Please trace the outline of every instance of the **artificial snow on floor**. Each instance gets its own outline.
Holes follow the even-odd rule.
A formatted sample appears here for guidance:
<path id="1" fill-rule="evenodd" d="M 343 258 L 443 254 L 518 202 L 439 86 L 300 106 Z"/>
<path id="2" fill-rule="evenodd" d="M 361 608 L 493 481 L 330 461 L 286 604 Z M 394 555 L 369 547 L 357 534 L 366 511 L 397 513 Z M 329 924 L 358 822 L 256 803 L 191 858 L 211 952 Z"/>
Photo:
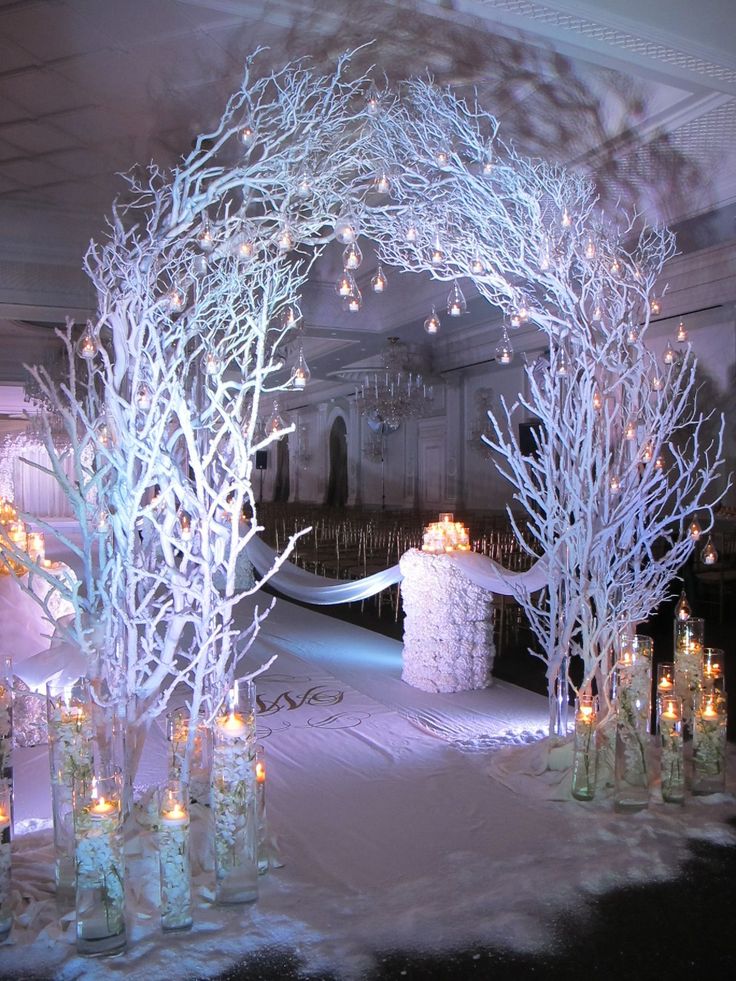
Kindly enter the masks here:
<path id="1" fill-rule="evenodd" d="M 556 944 L 553 922 L 566 910 L 568 924 L 586 916 L 590 896 L 618 886 L 675 876 L 694 837 L 733 845 L 736 835 L 726 822 L 736 811 L 733 794 L 687 800 L 684 808 L 660 803 L 655 791 L 650 809 L 633 815 L 615 815 L 610 798 L 588 804 L 552 800 L 550 782 L 525 775 L 514 781 L 514 767 L 525 768 L 547 721 L 546 699 L 500 681 L 483 691 L 436 695 L 415 690 L 401 681 L 401 644 L 279 599 L 249 655 L 248 669 L 277 652 L 280 657 L 259 681 L 259 737 L 267 752 L 267 814 L 282 866 L 262 878 L 259 902 L 246 907 L 214 907 L 212 857 L 205 845 L 209 811 L 198 808 L 193 821 L 195 897 L 194 930 L 182 935 L 163 935 L 159 929 L 157 864 L 150 834 L 144 827 L 128 842 L 129 949 L 121 957 L 89 961 L 75 955 L 73 912 L 59 917 L 53 894 L 47 747 L 19 750 L 16 756 L 16 820 L 21 831 L 14 840 L 13 871 L 18 911 L 10 942 L 1 947 L 3 976 L 52 975 L 65 980 L 114 976 L 144 981 L 155 977 L 211 977 L 263 947 L 293 951 L 310 971 L 330 971 L 347 980 L 361 977 L 382 951 L 400 949 L 432 952 L 487 944 L 533 952 Z M 138 781 L 141 789 L 165 778 L 166 745 L 162 729 L 152 730 Z"/>

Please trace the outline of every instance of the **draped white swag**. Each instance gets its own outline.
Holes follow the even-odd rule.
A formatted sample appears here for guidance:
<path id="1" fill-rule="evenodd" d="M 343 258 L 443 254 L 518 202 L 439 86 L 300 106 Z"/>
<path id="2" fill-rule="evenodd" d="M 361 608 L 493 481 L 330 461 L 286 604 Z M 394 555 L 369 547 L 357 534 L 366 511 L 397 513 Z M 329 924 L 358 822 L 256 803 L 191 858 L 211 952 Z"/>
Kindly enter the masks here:
<path id="1" fill-rule="evenodd" d="M 51 465 L 47 450 L 38 439 L 23 433 L 13 436 L 7 436 L 0 446 L 0 496 L 12 500 L 20 512 L 43 518 L 63 518 L 72 517 L 73 513 L 69 502 L 55 478 L 39 469 L 38 466 L 50 469 Z M 70 475 L 73 462 L 70 458 L 66 463 L 65 469 Z"/>

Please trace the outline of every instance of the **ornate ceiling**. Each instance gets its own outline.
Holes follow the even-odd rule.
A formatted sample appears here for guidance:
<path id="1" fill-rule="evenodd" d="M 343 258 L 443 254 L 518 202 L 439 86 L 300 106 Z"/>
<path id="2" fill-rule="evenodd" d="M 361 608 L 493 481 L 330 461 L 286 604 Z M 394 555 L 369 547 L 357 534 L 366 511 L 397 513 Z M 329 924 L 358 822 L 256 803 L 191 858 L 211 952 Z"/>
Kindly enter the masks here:
<path id="1" fill-rule="evenodd" d="M 346 2 L 339 0 L 0 0 L 0 318 L 7 326 L 19 321 L 58 322 L 67 312 L 81 318 L 93 301 L 79 265 L 87 240 L 100 232 L 110 201 L 123 187 L 115 174 L 151 160 L 167 167 L 215 120 L 228 93 L 238 85 L 243 55 L 264 44 L 263 69 L 306 54 L 325 67 L 343 50 L 375 40 L 355 57 L 359 69 L 374 64 L 393 81 L 427 69 L 441 82 L 480 90 L 484 103 L 500 117 L 503 135 L 527 151 L 589 169 L 608 200 L 636 201 L 651 219 L 677 222 L 736 202 L 736 65 L 733 0 L 648 0 L 424 0 Z M 343 362 L 371 355 L 390 333 L 415 334 L 433 298 L 443 298 L 446 288 L 393 277 L 389 294 L 369 300 L 359 317 L 343 314 L 332 293 L 335 257 L 328 255 L 316 265 L 316 280 L 304 306 L 321 375 Z M 468 324 L 488 319 L 488 312 L 472 306 Z M 3 377 L 15 377 L 19 370 L 11 352 Z"/>

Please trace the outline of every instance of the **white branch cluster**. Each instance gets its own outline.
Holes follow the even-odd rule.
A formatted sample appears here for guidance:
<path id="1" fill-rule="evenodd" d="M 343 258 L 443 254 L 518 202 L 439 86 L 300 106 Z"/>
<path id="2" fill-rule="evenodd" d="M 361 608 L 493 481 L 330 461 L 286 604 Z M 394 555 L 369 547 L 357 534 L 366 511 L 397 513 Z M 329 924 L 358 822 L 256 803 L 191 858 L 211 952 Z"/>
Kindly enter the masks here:
<path id="1" fill-rule="evenodd" d="M 587 683 L 604 669 L 618 629 L 648 616 L 692 547 L 686 525 L 694 510 L 713 507 L 709 489 L 721 463 L 721 446 L 702 446 L 702 417 L 694 407 L 694 366 L 689 352 L 663 372 L 645 346 L 652 290 L 675 244 L 667 230 L 640 228 L 636 218 L 602 216 L 590 184 L 581 176 L 521 156 L 498 140 L 496 120 L 479 106 L 421 79 L 408 83 L 399 98 L 367 88 L 364 78 L 346 81 L 347 55 L 330 77 L 320 77 L 298 64 L 263 79 L 252 79 L 253 56 L 220 121 L 170 175 L 151 166 L 144 177 L 129 177 L 129 204 L 114 206 L 107 242 L 89 247 L 84 265 L 98 293 L 98 318 L 87 328 L 100 351 L 84 362 L 77 356 L 71 324 L 66 330 L 69 382 L 57 388 L 42 368 L 32 370 L 38 386 L 62 423 L 70 446 L 60 453 L 46 437 L 53 470 L 81 523 L 82 546 L 73 546 L 84 567 L 81 589 L 73 590 L 75 639 L 92 655 L 92 671 L 125 706 L 129 724 L 143 728 L 164 709 L 177 686 L 188 685 L 191 716 L 214 715 L 264 615 L 256 611 L 249 629 L 238 635 L 233 627 L 233 607 L 262 584 L 241 585 L 244 549 L 257 528 L 251 480 L 254 452 L 283 433 L 264 433 L 258 422 L 263 394 L 286 386 L 280 351 L 314 255 L 347 223 L 375 240 L 382 261 L 408 271 L 428 271 L 440 281 L 469 277 L 481 295 L 516 322 L 534 322 L 549 340 L 549 367 L 541 376 L 528 369 L 529 395 L 518 404 L 542 423 L 535 455 L 523 456 L 512 428 L 516 406 L 507 406 L 490 442 L 527 518 L 518 535 L 550 562 L 550 582 L 542 597 L 521 597 L 547 662 L 551 685 L 566 653 L 581 654 Z"/>

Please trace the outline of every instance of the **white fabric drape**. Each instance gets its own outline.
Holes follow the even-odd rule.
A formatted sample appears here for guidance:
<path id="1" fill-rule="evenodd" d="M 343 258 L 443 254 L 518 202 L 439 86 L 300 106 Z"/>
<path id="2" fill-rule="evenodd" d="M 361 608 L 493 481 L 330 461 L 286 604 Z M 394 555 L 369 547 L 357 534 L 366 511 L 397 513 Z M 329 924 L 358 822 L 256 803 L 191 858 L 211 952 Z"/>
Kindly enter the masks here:
<path id="1" fill-rule="evenodd" d="M 55 478 L 30 465 L 36 463 L 50 469 L 50 460 L 45 447 L 39 444 L 24 446 L 14 461 L 13 475 L 14 489 L 14 502 L 20 511 L 39 517 L 70 517 L 73 513 L 69 502 Z M 70 458 L 67 462 L 66 471 L 70 473 L 73 462 Z"/>
<path id="2" fill-rule="evenodd" d="M 316 605 L 326 605 L 363 600 L 402 580 L 402 574 L 398 565 L 362 579 L 347 581 L 334 580 L 319 576 L 285 562 L 270 579 L 272 586 L 289 598 Z M 489 558 L 476 553 L 447 553 L 446 558 L 456 563 L 466 577 L 481 588 L 498 595 L 515 595 L 535 592 L 547 584 L 547 563 L 540 559 L 529 569 L 522 572 L 513 572 L 505 569 Z M 256 536 L 247 545 L 247 554 L 258 574 L 263 575 L 273 566 L 278 554 Z"/>

